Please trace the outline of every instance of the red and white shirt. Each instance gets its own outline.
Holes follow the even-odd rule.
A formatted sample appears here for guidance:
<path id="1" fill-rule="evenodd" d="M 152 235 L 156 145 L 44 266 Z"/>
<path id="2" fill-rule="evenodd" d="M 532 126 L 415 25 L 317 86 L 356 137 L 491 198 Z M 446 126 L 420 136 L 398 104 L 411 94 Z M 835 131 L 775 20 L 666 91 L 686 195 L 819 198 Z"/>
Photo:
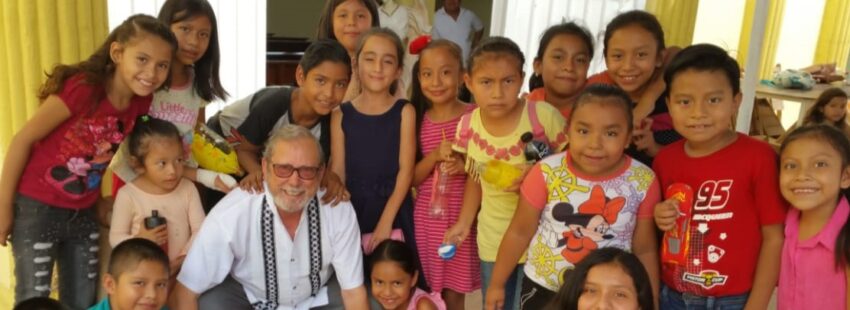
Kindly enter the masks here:
<path id="1" fill-rule="evenodd" d="M 17 192 L 51 206 L 72 209 L 84 209 L 92 206 L 98 198 L 102 176 L 104 171 L 110 163 L 119 145 L 129 134 L 137 117 L 148 112 L 153 96 L 133 96 L 128 108 L 118 111 L 107 98 L 106 93 L 101 86 L 88 84 L 81 73 L 66 80 L 63 89 L 57 95 L 71 112 L 71 116 L 33 146 L 27 164 L 18 184 Z"/>

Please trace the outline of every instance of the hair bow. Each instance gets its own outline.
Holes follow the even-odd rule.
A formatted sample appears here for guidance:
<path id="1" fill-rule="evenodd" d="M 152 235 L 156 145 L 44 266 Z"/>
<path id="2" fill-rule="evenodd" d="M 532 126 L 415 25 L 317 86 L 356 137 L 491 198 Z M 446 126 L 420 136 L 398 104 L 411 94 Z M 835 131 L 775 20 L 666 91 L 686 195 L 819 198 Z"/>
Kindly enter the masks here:
<path id="1" fill-rule="evenodd" d="M 421 35 L 415 39 L 410 42 L 409 46 L 409 50 L 410 54 L 414 55 L 418 55 L 428 44 L 431 40 L 432 39 L 430 35 Z"/>

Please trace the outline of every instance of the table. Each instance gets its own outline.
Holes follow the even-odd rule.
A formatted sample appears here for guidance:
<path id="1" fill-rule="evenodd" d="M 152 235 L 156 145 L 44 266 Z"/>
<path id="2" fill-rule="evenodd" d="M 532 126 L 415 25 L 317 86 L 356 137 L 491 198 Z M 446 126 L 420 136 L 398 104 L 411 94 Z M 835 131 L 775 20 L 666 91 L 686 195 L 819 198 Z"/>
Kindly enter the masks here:
<path id="1" fill-rule="evenodd" d="M 798 123 L 804 119 L 806 114 L 821 93 L 828 88 L 837 87 L 843 89 L 846 93 L 850 94 L 850 86 L 846 85 L 842 81 L 829 84 L 816 84 L 811 90 L 788 89 L 784 89 L 762 84 L 757 84 L 754 96 L 764 98 L 773 98 L 798 102 L 800 102 L 801 106 L 798 117 Z"/>

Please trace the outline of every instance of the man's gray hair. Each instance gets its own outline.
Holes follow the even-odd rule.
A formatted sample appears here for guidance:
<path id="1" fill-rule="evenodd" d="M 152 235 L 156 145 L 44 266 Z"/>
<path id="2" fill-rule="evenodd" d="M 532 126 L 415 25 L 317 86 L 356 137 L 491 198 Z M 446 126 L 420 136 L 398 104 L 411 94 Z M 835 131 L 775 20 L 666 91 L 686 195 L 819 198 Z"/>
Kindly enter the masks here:
<path id="1" fill-rule="evenodd" d="M 275 130 L 267 141 L 263 152 L 263 156 L 267 161 L 271 161 L 272 150 L 276 143 L 285 141 L 287 142 L 302 139 L 308 139 L 314 143 L 317 150 L 320 164 L 325 164 L 325 159 L 324 152 L 318 140 L 309 130 L 301 126 L 292 124 L 287 124 Z"/>

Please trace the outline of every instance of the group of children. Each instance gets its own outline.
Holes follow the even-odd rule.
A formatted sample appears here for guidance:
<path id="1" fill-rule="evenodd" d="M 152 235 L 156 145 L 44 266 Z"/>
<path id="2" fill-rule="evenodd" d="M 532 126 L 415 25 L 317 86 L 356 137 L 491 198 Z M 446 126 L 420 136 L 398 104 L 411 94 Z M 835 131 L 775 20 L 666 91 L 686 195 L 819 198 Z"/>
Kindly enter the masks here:
<path id="1" fill-rule="evenodd" d="M 278 89 L 289 105 L 275 117 L 313 129 L 330 161 L 322 182 L 332 200 L 351 200 L 360 226 L 373 299 L 385 309 L 463 309 L 465 295 L 481 288 L 486 309 L 588 309 L 606 306 L 628 309 L 765 308 L 778 282 L 778 307 L 838 309 L 847 306 L 847 268 L 850 246 L 846 190 L 850 185 L 850 144 L 846 135 L 846 94 L 833 96 L 813 108 L 825 116 L 785 136 L 778 157 L 768 144 L 733 131 L 732 120 L 742 100 L 738 63 L 717 46 L 701 44 L 681 49 L 665 47 L 663 30 L 654 16 L 641 10 L 621 13 L 606 26 L 603 48 L 607 71 L 587 77 L 594 46 L 590 32 L 573 22 L 551 26 L 541 37 L 529 94 L 522 94 L 524 54 L 512 40 L 493 36 L 474 48 L 465 65 L 458 45 L 438 39 L 416 49 L 411 101 L 400 98 L 397 83 L 402 73 L 405 46 L 393 31 L 377 27 L 376 4 L 370 0 L 328 0 L 319 27 L 319 39 L 306 52 L 296 73 L 297 87 Z M 109 239 L 115 247 L 103 285 L 111 296 L 96 309 L 126 309 L 125 303 L 161 308 L 193 237 L 205 217 L 194 181 L 225 193 L 237 183 L 228 176 L 198 168 L 188 150 L 192 129 L 203 120 L 205 103 L 227 97 L 218 78 L 219 58 L 215 15 L 205 0 L 167 0 L 157 19 L 142 15 L 132 16 L 110 34 L 105 43 L 87 60 L 75 65 L 58 65 L 39 92 L 43 105 L 14 138 L 0 180 L 0 243 L 14 245 L 17 302 L 49 293 L 54 260 L 58 264 L 61 302 L 78 310 L 93 306 L 97 280 L 99 232 L 92 206 L 113 205 L 98 194 L 110 163 L 116 179 L 127 183 L 115 195 Z M 238 153 L 245 175 L 238 186 L 262 191 L 262 171 L 257 169 L 260 148 L 279 120 L 247 112 L 234 123 L 227 111 L 213 117 L 222 134 L 239 137 Z M 476 103 L 459 102 L 458 91 L 465 84 Z M 154 227 L 145 222 L 156 210 L 166 224 Z M 454 256 L 445 260 L 437 251 L 445 245 L 455 246 Z M 238 108 L 252 110 L 260 91 Z M 671 188 L 689 188 L 672 196 Z"/>

